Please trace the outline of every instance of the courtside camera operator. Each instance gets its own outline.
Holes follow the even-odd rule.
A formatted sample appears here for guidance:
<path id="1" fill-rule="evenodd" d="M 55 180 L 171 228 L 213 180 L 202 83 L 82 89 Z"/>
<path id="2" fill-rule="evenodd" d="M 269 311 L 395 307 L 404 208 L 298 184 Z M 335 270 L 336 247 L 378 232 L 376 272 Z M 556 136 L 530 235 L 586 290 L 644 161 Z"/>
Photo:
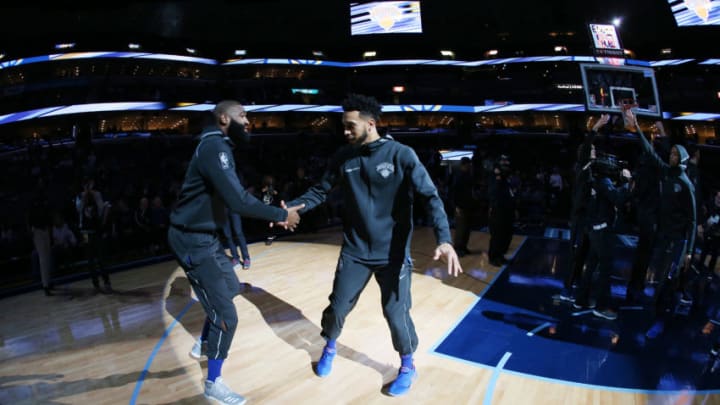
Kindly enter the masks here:
<path id="1" fill-rule="evenodd" d="M 589 188 L 585 194 L 586 220 L 589 244 L 586 266 L 574 305 L 575 308 L 591 308 L 595 316 L 611 320 L 617 319 L 617 314 L 611 303 L 610 274 L 612 267 L 612 259 L 613 227 L 616 217 L 616 208 L 621 208 L 630 197 L 630 189 L 628 181 L 631 177 L 629 169 L 623 167 L 621 163 L 615 156 L 604 153 L 596 152 L 594 158 L 587 163 L 585 169 L 589 171 Z"/>

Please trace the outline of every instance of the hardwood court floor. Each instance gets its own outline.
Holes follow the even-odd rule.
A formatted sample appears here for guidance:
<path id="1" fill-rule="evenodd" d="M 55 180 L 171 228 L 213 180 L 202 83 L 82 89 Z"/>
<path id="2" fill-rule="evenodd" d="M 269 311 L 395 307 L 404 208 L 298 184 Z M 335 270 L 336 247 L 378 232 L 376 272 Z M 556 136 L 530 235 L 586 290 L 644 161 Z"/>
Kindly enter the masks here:
<path id="1" fill-rule="evenodd" d="M 249 403 L 268 404 L 490 404 L 619 404 L 720 403 L 717 395 L 694 397 L 690 394 L 659 396 L 584 388 L 508 374 L 495 374 L 493 369 L 433 354 L 430 350 L 453 328 L 497 274 L 498 269 L 487 264 L 487 256 L 475 253 L 461 259 L 466 273 L 457 278 L 449 278 L 442 263 L 431 261 L 435 241 L 429 228 L 416 229 L 413 246 L 414 267 L 412 313 L 421 342 L 415 357 L 420 377 L 405 398 L 390 398 L 381 389 L 395 377 L 399 363 L 380 307 L 378 286 L 371 281 L 348 319 L 339 342 L 333 373 L 324 380 L 315 376 L 310 364 L 318 358 L 324 342 L 319 335 L 320 314 L 327 303 L 341 240 L 339 229 L 335 228 L 308 235 L 297 235 L 278 240 L 270 246 L 251 244 L 252 269 L 238 272 L 241 281 L 247 283 L 241 296 L 235 299 L 240 323 L 222 374 L 229 385 L 248 397 Z M 200 304 L 194 301 L 182 270 L 172 261 L 112 274 L 115 295 L 93 295 L 89 280 L 61 286 L 61 294 L 50 298 L 36 292 L 3 299 L 0 327 L 0 404 L 187 404 L 206 403 L 201 391 L 207 364 L 190 359 L 187 354 L 201 328 L 204 317 Z M 469 247 L 476 252 L 487 248 L 488 234 L 473 232 Z M 525 237 L 515 236 L 510 249 L 515 250 Z M 473 345 L 473 336 L 467 336 L 467 344 Z"/>

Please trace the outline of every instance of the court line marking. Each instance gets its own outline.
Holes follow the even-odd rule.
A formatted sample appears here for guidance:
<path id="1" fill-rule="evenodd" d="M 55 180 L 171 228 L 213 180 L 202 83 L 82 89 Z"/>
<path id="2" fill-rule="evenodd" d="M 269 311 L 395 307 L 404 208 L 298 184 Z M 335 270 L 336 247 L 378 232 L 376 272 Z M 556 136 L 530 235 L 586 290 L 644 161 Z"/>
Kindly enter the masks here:
<path id="1" fill-rule="evenodd" d="M 129 405 L 135 405 L 140 393 L 141 388 L 148 373 L 151 365 L 160 348 L 167 338 L 172 330 L 184 315 L 197 300 L 192 298 L 190 301 L 183 309 L 165 331 L 154 348 L 138 378 L 133 394 L 129 402 Z M 293 245 L 284 246 L 277 249 L 269 248 L 254 256 L 257 257 L 261 257 L 270 252 L 274 253 L 280 251 L 293 249 L 302 245 L 309 244 L 306 242 L 293 242 Z"/>
<path id="2" fill-rule="evenodd" d="M 182 317 L 191 307 L 197 300 L 191 299 L 181 311 L 176 318 L 166 329 L 148 358 L 144 367 L 138 378 L 136 385 L 131 398 L 129 404 L 134 405 L 136 402 L 140 392 L 143 382 L 149 371 L 149 369 L 153 361 L 160 349 L 172 330 Z"/>
<path id="3" fill-rule="evenodd" d="M 484 400 L 483 405 L 491 405 L 494 392 L 498 379 L 505 365 L 513 353 L 507 351 L 500 360 L 494 370 L 488 385 L 486 393 Z"/>
<path id="4" fill-rule="evenodd" d="M 552 325 L 553 324 L 549 322 L 545 322 L 534 329 L 528 332 L 527 333 L 526 335 L 530 337 L 534 336 L 535 334 L 544 329 Z"/>

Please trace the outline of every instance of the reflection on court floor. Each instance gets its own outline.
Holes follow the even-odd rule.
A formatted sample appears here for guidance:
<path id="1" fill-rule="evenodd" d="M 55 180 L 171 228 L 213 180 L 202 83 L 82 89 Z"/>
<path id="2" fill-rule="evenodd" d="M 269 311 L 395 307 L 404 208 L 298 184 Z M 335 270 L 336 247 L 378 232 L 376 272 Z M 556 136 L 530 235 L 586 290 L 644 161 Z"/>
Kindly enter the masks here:
<path id="1" fill-rule="evenodd" d="M 574 309 L 572 305 L 552 298 L 561 290 L 568 267 L 569 242 L 562 237 L 546 238 L 541 235 L 528 237 L 511 263 L 504 268 L 492 285 L 457 325 L 434 349 L 436 353 L 480 365 L 494 367 L 502 364 L 503 372 L 516 373 L 573 384 L 598 386 L 606 389 L 652 391 L 720 390 L 720 370 L 713 372 L 714 363 L 709 351 L 717 336 L 700 333 L 706 320 L 703 314 L 677 314 L 663 335 L 653 340 L 645 339 L 645 331 L 652 325 L 650 297 L 653 288 L 647 288 L 644 305 L 630 307 L 622 306 L 625 289 L 624 284 L 633 259 L 634 247 L 628 238 L 619 238 L 613 251 L 615 272 L 612 281 L 613 302 L 619 307 L 619 317 L 615 322 L 596 317 L 590 311 Z"/>

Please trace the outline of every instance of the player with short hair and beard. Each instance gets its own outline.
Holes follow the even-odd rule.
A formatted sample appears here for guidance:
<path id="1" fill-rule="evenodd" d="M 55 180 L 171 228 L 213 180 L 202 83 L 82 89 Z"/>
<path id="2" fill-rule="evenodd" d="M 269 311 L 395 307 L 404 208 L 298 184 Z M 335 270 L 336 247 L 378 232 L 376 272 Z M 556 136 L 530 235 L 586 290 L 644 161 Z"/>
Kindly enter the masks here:
<path id="1" fill-rule="evenodd" d="M 343 102 L 343 115 L 344 135 L 349 145 L 340 148 L 331 159 L 321 181 L 299 197 L 289 202 L 289 206 L 305 204 L 301 214 L 325 202 L 332 187 L 339 186 L 344 200 L 343 241 L 328 306 L 323 312 L 321 324 L 323 337 L 327 343 L 314 372 L 323 378 L 329 374 L 336 351 L 336 342 L 342 330 L 346 317 L 356 304 L 360 294 L 373 276 L 380 287 L 383 312 L 391 332 L 393 347 L 400 353 L 401 365 L 398 376 L 389 387 L 388 393 L 393 396 L 406 394 L 417 375 L 412 357 L 419 342 L 410 314 L 411 300 L 410 282 L 412 271 L 410 248 L 413 226 L 413 199 L 416 195 L 424 199 L 434 227 L 437 244 L 433 259 L 446 258 L 448 273 L 457 276 L 462 270 L 451 242 L 451 235 L 443 203 L 427 171 L 411 148 L 393 140 L 388 136 L 379 136 L 377 126 L 382 108 L 374 98 L 351 93 Z"/>

